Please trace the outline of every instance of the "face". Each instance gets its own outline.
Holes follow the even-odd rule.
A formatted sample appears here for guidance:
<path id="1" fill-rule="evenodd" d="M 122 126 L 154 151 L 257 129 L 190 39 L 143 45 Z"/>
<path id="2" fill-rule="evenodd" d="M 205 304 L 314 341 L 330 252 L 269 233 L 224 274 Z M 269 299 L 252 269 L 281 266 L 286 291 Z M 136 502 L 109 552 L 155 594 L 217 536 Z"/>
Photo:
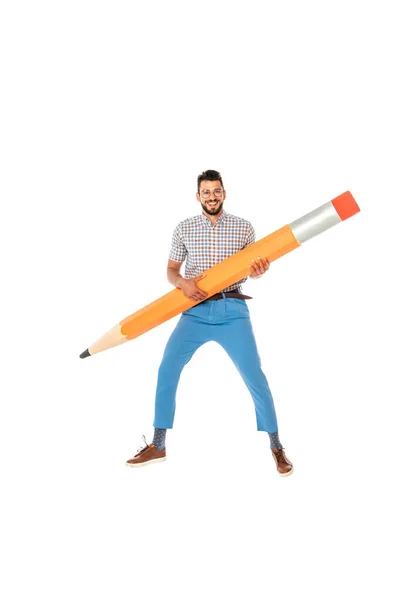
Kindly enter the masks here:
<path id="1" fill-rule="evenodd" d="M 224 201 L 226 197 L 226 193 L 223 189 L 219 180 L 213 181 L 204 180 L 200 184 L 200 193 L 196 193 L 197 200 L 200 202 L 204 212 L 209 215 L 212 216 L 218 215 L 222 210 Z"/>

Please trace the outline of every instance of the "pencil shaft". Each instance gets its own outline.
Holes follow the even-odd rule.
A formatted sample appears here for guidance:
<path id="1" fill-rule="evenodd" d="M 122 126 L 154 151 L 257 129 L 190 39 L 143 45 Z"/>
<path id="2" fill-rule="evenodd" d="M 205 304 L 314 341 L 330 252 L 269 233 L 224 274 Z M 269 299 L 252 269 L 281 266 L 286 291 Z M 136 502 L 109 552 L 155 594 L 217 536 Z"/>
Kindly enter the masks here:
<path id="1" fill-rule="evenodd" d="M 250 266 L 251 262 L 259 257 L 266 258 L 271 262 L 292 251 L 306 241 L 350 217 L 360 210 L 349 191 L 341 195 L 289 224 L 281 228 L 217 264 L 205 272 L 206 276 L 197 285 L 210 296 L 234 284 L 250 274 L 251 270 Z M 180 289 L 175 289 L 161 297 L 125 318 L 80 355 L 83 358 L 131 340 L 139 336 L 199 303 L 186 297 Z"/>

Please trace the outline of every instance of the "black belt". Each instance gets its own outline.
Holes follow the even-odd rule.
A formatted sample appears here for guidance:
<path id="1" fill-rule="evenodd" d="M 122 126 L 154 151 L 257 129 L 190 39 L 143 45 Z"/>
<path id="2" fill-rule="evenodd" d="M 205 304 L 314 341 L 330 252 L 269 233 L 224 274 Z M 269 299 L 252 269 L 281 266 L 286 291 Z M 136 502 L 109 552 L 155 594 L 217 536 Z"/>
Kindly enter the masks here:
<path id="1" fill-rule="evenodd" d="M 225 297 L 243 299 L 252 299 L 252 297 L 243 294 L 238 291 L 238 288 L 227 292 L 224 292 L 224 296 L 221 292 L 213 295 L 213 296 L 207 298 L 206 297 L 204 301 L 217 300 L 223 299 L 225 295 Z"/>

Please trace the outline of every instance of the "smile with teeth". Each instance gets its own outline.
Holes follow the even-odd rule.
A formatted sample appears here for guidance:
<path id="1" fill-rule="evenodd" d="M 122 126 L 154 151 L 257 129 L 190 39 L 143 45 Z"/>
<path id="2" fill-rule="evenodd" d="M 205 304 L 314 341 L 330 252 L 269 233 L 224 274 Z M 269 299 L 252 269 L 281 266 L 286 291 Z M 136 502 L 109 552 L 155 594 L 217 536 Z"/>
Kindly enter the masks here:
<path id="1" fill-rule="evenodd" d="M 212 201 L 207 203 L 209 204 L 207 205 L 212 206 L 214 206 L 219 203 L 216 201 Z"/>

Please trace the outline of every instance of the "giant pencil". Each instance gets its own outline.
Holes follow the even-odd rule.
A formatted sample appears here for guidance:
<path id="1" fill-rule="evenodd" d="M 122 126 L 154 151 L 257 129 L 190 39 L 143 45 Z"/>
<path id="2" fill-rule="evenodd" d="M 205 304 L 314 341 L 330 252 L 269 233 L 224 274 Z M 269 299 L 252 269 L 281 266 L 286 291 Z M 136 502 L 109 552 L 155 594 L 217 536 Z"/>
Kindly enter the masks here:
<path id="1" fill-rule="evenodd" d="M 199 282 L 199 286 L 211 296 L 249 275 L 251 270 L 249 266 L 252 260 L 258 257 L 266 257 L 271 262 L 290 252 L 311 238 L 354 215 L 360 210 L 351 193 L 348 191 L 293 222 L 288 224 L 217 264 L 205 272 L 207 276 Z M 199 303 L 186 297 L 180 289 L 174 289 L 126 318 L 119 323 L 83 352 L 79 358 L 84 358 L 131 340 Z"/>

